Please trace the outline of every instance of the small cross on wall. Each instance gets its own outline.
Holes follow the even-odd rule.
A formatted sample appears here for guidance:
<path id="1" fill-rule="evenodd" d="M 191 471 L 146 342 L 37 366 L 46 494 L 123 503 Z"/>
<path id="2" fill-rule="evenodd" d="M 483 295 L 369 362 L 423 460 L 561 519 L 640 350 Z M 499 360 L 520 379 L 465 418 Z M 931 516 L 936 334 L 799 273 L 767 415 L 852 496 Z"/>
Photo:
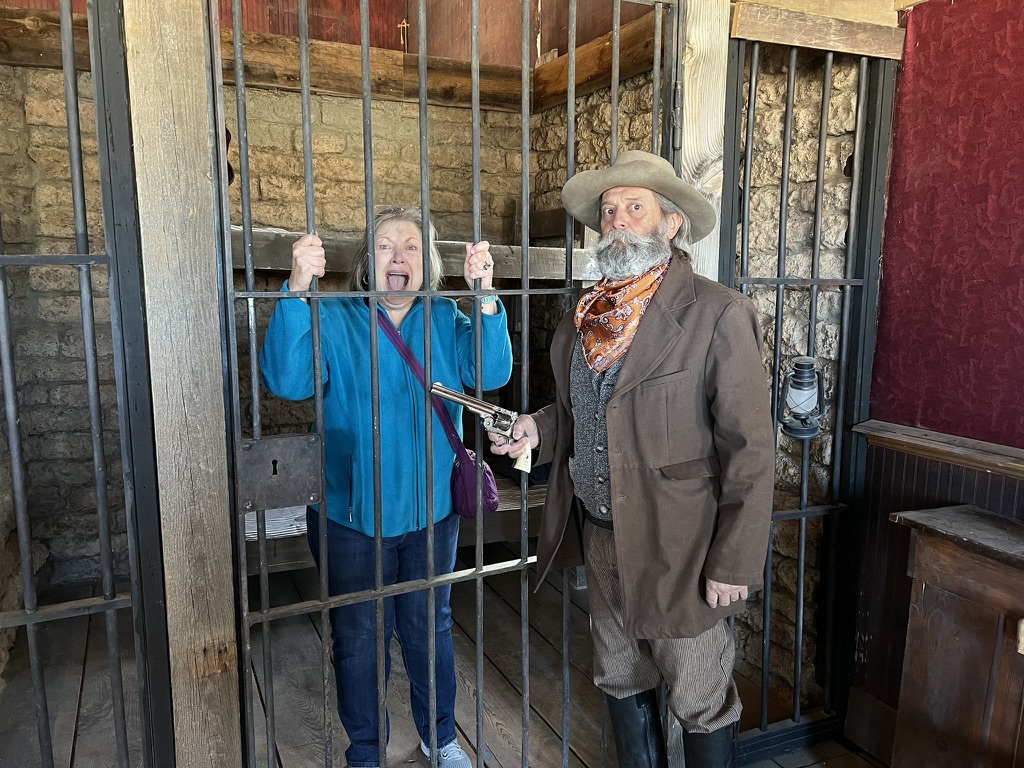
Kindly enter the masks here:
<path id="1" fill-rule="evenodd" d="M 397 25 L 400 30 L 400 42 L 403 46 L 404 52 L 408 53 L 408 36 L 407 31 L 411 26 L 406 18 L 398 25 Z"/>

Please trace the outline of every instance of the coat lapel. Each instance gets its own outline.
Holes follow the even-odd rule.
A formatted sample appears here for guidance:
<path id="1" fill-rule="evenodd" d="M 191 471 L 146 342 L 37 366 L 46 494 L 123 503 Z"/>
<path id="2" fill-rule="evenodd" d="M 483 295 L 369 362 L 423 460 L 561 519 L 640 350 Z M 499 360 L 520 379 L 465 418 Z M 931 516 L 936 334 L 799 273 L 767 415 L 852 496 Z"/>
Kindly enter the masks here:
<path id="1" fill-rule="evenodd" d="M 669 353 L 679 335 L 683 332 L 675 313 L 681 308 L 695 301 L 693 270 L 689 263 L 674 256 L 670 267 L 642 318 L 624 361 L 612 395 L 613 400 L 637 386 L 654 370 Z"/>

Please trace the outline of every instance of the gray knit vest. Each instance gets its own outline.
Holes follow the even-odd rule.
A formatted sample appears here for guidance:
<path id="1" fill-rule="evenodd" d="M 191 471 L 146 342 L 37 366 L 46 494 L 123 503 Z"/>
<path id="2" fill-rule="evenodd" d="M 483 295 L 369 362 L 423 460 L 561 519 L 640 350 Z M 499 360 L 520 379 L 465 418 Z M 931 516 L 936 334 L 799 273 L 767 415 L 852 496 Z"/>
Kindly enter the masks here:
<path id="1" fill-rule="evenodd" d="M 604 373 L 594 373 L 587 364 L 582 349 L 581 337 L 577 335 L 570 370 L 570 396 L 574 421 L 574 452 L 569 461 L 570 476 L 575 486 L 575 495 L 582 501 L 590 515 L 600 520 L 611 522 L 612 514 L 606 409 L 625 357 L 620 358 Z"/>

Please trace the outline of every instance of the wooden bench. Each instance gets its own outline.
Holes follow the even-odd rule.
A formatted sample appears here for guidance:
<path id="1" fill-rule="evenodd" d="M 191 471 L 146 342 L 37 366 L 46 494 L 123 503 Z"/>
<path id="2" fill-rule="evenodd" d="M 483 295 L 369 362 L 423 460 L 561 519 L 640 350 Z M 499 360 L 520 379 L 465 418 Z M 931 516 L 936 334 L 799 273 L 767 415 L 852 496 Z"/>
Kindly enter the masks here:
<path id="1" fill-rule="evenodd" d="M 285 510 L 267 510 L 267 571 L 274 572 L 313 567 L 314 562 L 307 543 L 304 507 L 292 507 Z M 497 511 L 483 518 L 483 542 L 488 543 L 519 540 L 521 533 L 520 486 L 514 480 L 498 475 L 496 481 L 499 493 L 499 505 Z M 527 497 L 528 519 L 528 535 L 534 537 L 538 534 L 541 510 L 546 496 L 546 485 L 529 486 Z M 259 553 L 256 529 L 256 512 L 246 514 L 247 571 L 250 575 L 259 573 Z M 463 519 L 460 526 L 458 546 L 474 546 L 476 539 L 476 521 Z"/>

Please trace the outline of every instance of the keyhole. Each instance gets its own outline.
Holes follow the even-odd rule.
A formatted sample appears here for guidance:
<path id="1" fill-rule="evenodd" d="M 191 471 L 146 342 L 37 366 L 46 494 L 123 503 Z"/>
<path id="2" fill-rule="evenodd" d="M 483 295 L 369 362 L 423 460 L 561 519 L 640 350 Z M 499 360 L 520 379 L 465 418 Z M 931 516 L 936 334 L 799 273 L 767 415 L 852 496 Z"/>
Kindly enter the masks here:
<path id="1" fill-rule="evenodd" d="M 272 475 L 277 475 L 278 473 L 277 468 L 278 464 L 278 460 L 273 460 L 272 463 Z"/>

